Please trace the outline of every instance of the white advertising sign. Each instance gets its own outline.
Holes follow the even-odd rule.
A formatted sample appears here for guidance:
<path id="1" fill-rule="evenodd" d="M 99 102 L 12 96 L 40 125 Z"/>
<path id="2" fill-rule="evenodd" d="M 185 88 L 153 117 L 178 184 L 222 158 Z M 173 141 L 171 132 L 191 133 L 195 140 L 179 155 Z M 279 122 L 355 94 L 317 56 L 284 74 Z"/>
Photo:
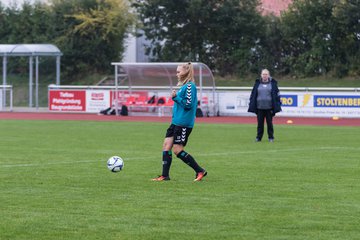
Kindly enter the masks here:
<path id="1" fill-rule="evenodd" d="M 99 113 L 100 111 L 110 107 L 110 91 L 108 90 L 87 90 L 86 93 L 86 112 Z"/>
<path id="2" fill-rule="evenodd" d="M 335 116 L 342 117 L 353 117 L 360 118 L 360 92 L 302 92 L 286 92 L 281 92 L 282 112 L 278 113 L 279 116 L 315 117 L 331 117 Z M 225 92 L 218 92 L 219 102 L 219 107 L 220 115 L 254 115 L 247 112 L 249 103 L 250 91 L 231 92 L 227 91 Z"/>
<path id="3" fill-rule="evenodd" d="M 250 94 L 250 90 L 249 92 L 232 92 L 226 91 L 228 92 L 218 92 L 219 105 L 219 109 L 220 115 L 251 115 L 251 114 L 247 112 L 248 108 Z"/>
<path id="4" fill-rule="evenodd" d="M 285 92 L 281 94 L 282 107 L 283 111 L 281 115 L 292 116 L 325 117 L 331 117 L 335 116 L 342 117 L 360 117 L 360 93 L 356 92 L 289 92 Z"/>

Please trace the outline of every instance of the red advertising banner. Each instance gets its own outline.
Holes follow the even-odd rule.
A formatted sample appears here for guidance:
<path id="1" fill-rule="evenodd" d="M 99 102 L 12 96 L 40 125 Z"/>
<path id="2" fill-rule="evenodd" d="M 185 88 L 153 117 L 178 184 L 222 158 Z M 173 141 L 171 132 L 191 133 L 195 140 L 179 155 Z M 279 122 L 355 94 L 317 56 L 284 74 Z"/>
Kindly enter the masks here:
<path id="1" fill-rule="evenodd" d="M 52 111 L 86 111 L 86 101 L 85 103 L 86 95 L 86 91 L 84 90 L 49 90 L 49 110 Z"/>
<path id="2" fill-rule="evenodd" d="M 125 104 L 130 98 L 137 99 L 142 98 L 147 99 L 148 97 L 148 91 L 131 91 L 131 92 L 127 90 L 119 90 L 117 93 L 118 93 L 117 97 L 119 102 L 119 104 Z M 110 96 L 111 100 L 111 104 L 115 104 L 113 102 L 116 100 L 116 91 L 111 91 L 111 95 Z"/>

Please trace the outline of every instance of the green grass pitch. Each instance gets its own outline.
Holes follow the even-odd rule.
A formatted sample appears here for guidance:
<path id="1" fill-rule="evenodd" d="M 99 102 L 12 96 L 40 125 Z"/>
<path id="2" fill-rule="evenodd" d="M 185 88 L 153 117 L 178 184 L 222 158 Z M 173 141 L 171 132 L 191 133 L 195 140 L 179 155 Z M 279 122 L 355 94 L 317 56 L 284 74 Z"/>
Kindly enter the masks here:
<path id="1" fill-rule="evenodd" d="M 254 143 L 256 125 L 216 124 L 196 124 L 186 149 L 208 171 L 208 175 L 203 181 L 194 183 L 195 172 L 174 156 L 170 182 L 153 182 L 149 180 L 161 173 L 161 151 L 164 134 L 169 124 L 158 123 L 71 121 L 0 120 L 0 240 L 34 239 L 74 239 L 78 240 L 105 239 L 263 239 L 360 239 L 360 127 L 330 127 L 275 125 L 275 143 L 264 142 Z M 119 173 L 111 173 L 106 166 L 106 160 L 113 155 L 120 155 L 125 161 L 124 169 Z"/>

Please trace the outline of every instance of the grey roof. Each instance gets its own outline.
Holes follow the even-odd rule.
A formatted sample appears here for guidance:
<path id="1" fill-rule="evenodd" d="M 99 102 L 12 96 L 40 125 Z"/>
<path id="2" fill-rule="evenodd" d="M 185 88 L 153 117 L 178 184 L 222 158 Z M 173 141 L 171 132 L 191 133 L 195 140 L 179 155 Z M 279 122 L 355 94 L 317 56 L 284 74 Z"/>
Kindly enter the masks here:
<path id="1" fill-rule="evenodd" d="M 0 44 L 0 56 L 61 56 L 62 54 L 60 50 L 54 45 L 50 44 Z"/>

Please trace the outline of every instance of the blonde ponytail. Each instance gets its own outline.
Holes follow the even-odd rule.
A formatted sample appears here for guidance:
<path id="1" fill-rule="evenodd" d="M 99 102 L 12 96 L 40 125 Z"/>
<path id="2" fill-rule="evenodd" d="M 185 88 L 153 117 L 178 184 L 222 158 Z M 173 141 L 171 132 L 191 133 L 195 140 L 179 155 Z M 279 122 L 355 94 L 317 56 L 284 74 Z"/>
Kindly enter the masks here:
<path id="1" fill-rule="evenodd" d="M 182 75 L 180 77 L 179 81 L 177 85 L 180 86 L 184 85 L 190 81 L 194 81 L 194 71 L 193 64 L 191 62 L 187 62 L 189 63 L 185 63 L 178 66 L 181 66 L 185 71 L 186 72 Z"/>

